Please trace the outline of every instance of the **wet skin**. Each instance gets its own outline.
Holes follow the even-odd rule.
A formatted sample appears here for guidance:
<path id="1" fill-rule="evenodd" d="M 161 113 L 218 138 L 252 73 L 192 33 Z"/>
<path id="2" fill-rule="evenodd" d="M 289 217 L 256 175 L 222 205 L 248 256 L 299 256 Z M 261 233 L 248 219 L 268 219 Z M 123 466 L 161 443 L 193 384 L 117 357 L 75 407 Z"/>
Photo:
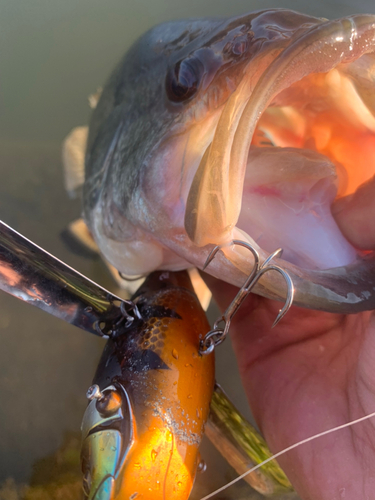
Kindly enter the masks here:
<path id="1" fill-rule="evenodd" d="M 315 434 L 345 423 L 375 411 L 375 319 L 374 312 L 366 312 L 350 315 L 331 314 L 294 307 L 273 331 L 270 327 L 279 308 L 278 303 L 252 294 L 233 320 L 231 334 L 243 382 L 253 413 L 273 452 L 277 452 L 290 445 Z M 375 458 L 375 419 L 370 419 L 354 426 L 323 437 L 302 446 L 280 457 L 279 461 L 303 500 L 374 499 L 375 472 L 373 466 Z M 366 233 L 366 244 L 375 250 L 375 199 L 368 194 L 375 188 L 374 179 L 361 188 L 361 193 L 345 203 L 341 201 L 334 207 L 335 217 L 343 233 L 360 248 Z M 207 276 L 207 281 L 220 307 L 225 309 L 237 289 Z"/>

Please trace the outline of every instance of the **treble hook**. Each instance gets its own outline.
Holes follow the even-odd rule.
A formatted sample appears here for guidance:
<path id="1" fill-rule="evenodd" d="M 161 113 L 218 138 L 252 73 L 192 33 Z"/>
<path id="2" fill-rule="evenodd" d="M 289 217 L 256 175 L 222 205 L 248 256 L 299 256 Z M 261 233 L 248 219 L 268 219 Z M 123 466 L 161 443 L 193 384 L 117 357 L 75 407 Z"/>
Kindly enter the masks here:
<path id="1" fill-rule="evenodd" d="M 219 250 L 225 247 L 234 245 L 238 245 L 248 249 L 253 254 L 254 260 L 254 265 L 248 277 L 222 316 L 216 320 L 211 331 L 207 333 L 200 343 L 200 354 L 208 354 L 212 352 L 216 346 L 223 342 L 227 336 L 232 319 L 247 296 L 251 291 L 262 276 L 267 272 L 272 270 L 281 274 L 285 279 L 287 286 L 287 295 L 285 303 L 283 307 L 279 312 L 272 326 L 274 328 L 284 316 L 291 306 L 294 298 L 294 285 L 288 273 L 284 269 L 274 264 L 270 266 L 270 262 L 276 257 L 280 257 L 283 251 L 280 247 L 274 252 L 260 265 L 259 255 L 256 249 L 248 243 L 240 240 L 233 240 L 228 243 L 221 245 L 217 245 L 209 254 L 203 267 L 203 271 L 214 258 Z M 222 321 L 225 325 L 220 328 L 219 326 Z"/>

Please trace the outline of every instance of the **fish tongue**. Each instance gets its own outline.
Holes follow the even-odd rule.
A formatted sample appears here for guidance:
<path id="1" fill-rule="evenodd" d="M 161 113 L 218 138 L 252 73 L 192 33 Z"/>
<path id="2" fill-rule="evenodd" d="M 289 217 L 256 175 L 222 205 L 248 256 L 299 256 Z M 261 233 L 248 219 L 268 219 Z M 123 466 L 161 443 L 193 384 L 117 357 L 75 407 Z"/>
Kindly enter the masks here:
<path id="1" fill-rule="evenodd" d="M 347 265 L 355 260 L 356 252 L 343 236 L 334 221 L 330 209 L 337 192 L 337 180 L 336 169 L 329 159 L 314 151 L 301 149 L 268 147 L 268 148 L 251 148 L 248 160 L 249 167 L 246 172 L 241 211 L 237 226 L 251 236 L 262 249 L 270 253 L 280 246 L 284 249 L 283 259 L 304 268 L 322 269 Z"/>

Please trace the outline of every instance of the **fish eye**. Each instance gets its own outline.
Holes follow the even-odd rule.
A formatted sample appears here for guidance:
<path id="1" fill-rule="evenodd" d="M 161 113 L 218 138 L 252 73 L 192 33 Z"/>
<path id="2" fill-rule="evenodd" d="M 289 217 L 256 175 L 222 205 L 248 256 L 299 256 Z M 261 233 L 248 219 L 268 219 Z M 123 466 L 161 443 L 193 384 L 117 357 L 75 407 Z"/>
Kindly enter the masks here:
<path id="1" fill-rule="evenodd" d="M 107 418 L 111 416 L 117 412 L 121 406 L 122 402 L 121 395 L 117 391 L 111 390 L 104 393 L 103 397 L 102 397 L 96 401 L 96 408 L 99 413 L 103 418 Z"/>
<path id="2" fill-rule="evenodd" d="M 194 57 L 190 57 L 177 63 L 169 72 L 166 79 L 166 87 L 167 95 L 170 101 L 178 103 L 188 100 L 197 92 L 204 72 L 204 67 L 201 61 Z"/>

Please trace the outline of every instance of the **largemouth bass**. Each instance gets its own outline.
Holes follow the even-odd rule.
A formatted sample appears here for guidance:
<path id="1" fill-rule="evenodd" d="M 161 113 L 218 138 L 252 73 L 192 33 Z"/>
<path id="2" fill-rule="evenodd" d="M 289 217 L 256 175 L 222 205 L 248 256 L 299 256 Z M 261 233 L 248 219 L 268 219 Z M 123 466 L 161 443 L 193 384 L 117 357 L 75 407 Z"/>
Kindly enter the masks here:
<path id="1" fill-rule="evenodd" d="M 351 193 L 375 174 L 375 92 L 375 15 L 356 15 L 333 22 L 282 9 L 261 11 L 228 19 L 205 19 L 171 22 L 153 28 L 135 43 L 120 62 L 107 82 L 91 120 L 86 156 L 85 182 L 83 191 L 85 219 L 104 256 L 120 271 L 128 275 L 148 273 L 156 269 L 180 270 L 192 265 L 202 268 L 211 246 L 226 243 L 235 238 L 251 243 L 263 258 L 279 246 L 284 248 L 282 267 L 289 273 L 296 286 L 295 305 L 335 312 L 354 312 L 375 308 L 375 264 L 372 254 L 359 252 L 342 235 L 331 213 L 331 205 L 336 198 Z M 242 284 L 252 265 L 246 252 L 230 248 L 207 269 L 212 274 L 238 286 Z M 285 294 L 282 278 L 272 274 L 261 279 L 256 291 L 264 296 L 279 299 Z"/>

